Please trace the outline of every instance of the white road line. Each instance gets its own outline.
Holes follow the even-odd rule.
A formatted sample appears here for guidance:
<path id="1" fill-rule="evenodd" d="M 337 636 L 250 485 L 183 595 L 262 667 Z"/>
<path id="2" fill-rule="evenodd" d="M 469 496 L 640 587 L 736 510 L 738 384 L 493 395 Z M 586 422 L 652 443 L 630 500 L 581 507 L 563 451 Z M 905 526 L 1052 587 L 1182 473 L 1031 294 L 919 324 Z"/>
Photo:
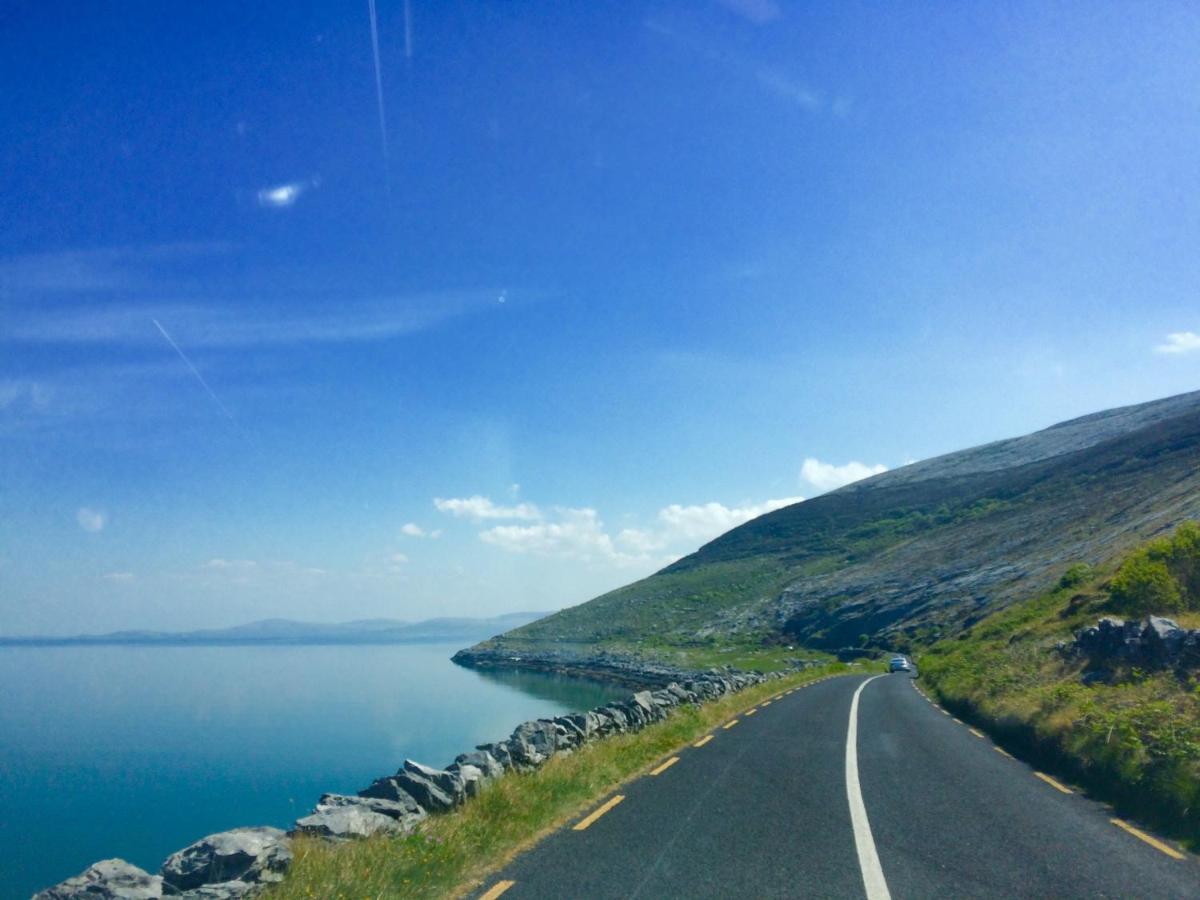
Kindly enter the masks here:
<path id="1" fill-rule="evenodd" d="M 890 900 L 890 893 L 880 864 L 860 788 L 857 761 L 857 717 L 859 698 L 866 685 L 882 675 L 877 675 L 862 682 L 853 695 L 850 710 L 846 744 L 845 767 L 846 786 L 857 853 L 864 884 L 867 900 Z"/>

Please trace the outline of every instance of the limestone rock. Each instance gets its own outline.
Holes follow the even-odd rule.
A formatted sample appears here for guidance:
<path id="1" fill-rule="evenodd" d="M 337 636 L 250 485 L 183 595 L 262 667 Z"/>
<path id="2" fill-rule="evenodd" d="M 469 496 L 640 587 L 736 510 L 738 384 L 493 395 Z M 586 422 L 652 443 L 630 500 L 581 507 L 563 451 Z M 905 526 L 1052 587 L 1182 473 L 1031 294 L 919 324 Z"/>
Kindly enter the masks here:
<path id="1" fill-rule="evenodd" d="M 176 894 L 204 886 L 236 881 L 251 883 L 280 881 L 292 858 L 289 842 L 283 830 L 267 827 L 237 828 L 208 836 L 173 854 L 165 861 L 160 872 L 165 893 Z"/>
<path id="2" fill-rule="evenodd" d="M 373 811 L 365 806 L 348 806 L 319 809 L 309 815 L 297 820 L 295 824 L 295 832 L 308 834 L 338 840 L 367 837 L 380 833 L 403 833 L 405 829 L 398 820 Z"/>
<path id="3" fill-rule="evenodd" d="M 35 894 L 33 900 L 157 900 L 163 896 L 163 882 L 161 876 L 153 875 L 121 859 L 114 858 L 97 862 L 83 872 L 52 887 Z"/>

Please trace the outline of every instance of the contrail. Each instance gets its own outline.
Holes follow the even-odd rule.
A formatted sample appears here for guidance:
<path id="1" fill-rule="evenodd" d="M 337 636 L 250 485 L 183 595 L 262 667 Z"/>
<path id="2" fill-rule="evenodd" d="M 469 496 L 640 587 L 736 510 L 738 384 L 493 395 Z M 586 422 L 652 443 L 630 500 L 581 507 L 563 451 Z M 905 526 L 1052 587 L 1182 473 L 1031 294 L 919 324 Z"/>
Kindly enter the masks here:
<path id="1" fill-rule="evenodd" d="M 405 39 L 405 52 L 406 60 L 411 60 L 412 56 L 412 26 L 410 0 L 404 0 Z"/>
<path id="2" fill-rule="evenodd" d="M 151 320 L 166 340 L 178 354 L 185 363 L 208 394 L 221 410 L 230 420 L 234 420 L 233 416 L 217 396 L 191 361 L 163 327 L 155 318 Z"/>
<path id="3" fill-rule="evenodd" d="M 390 197 L 390 166 L 384 100 L 382 85 L 381 69 L 375 0 L 368 0 L 368 6 L 374 63 L 381 142 L 385 173 L 385 186 Z M 407 6 L 406 2 L 406 53 L 409 48 Z"/>

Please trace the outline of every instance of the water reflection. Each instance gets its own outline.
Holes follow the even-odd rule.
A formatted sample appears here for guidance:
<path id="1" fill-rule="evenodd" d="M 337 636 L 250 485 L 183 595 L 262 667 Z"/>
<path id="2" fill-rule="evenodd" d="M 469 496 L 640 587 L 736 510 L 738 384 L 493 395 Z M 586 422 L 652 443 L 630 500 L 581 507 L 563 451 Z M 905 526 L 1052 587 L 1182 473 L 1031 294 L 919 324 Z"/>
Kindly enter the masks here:
<path id="1" fill-rule="evenodd" d="M 486 681 L 516 690 L 528 696 L 560 705 L 572 711 L 581 711 L 600 706 L 614 699 L 624 699 L 634 692 L 632 688 L 592 679 L 561 675 L 556 673 L 531 672 L 507 669 L 471 669 L 473 673 Z"/>

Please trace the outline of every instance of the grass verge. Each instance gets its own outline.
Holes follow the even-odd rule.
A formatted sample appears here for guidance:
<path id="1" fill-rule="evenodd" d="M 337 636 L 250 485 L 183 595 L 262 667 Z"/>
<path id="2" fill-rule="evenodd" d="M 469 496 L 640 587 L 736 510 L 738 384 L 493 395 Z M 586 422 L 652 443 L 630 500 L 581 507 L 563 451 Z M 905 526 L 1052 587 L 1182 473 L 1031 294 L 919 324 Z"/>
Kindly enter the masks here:
<path id="1" fill-rule="evenodd" d="M 939 642 L 917 657 L 922 681 L 947 710 L 988 732 L 996 742 L 1033 765 L 1085 788 L 1090 795 L 1112 803 L 1124 817 L 1137 819 L 1197 850 L 1200 845 L 1200 678 L 1195 672 L 1149 671 L 1116 664 L 1103 682 L 1085 683 L 1088 661 L 1058 654 L 1054 645 L 1113 610 L 1111 597 L 1098 578 L 1089 584 L 1064 586 L 983 620 L 958 638 Z M 1192 614 L 1178 616 L 1186 625 Z"/>
<path id="2" fill-rule="evenodd" d="M 665 756 L 687 745 L 718 724 L 780 691 L 829 675 L 863 670 L 838 663 L 794 674 L 703 705 L 678 707 L 669 718 L 633 734 L 621 734 L 590 744 L 569 755 L 556 757 L 532 774 L 508 773 L 455 812 L 429 818 L 418 832 L 403 838 L 379 837 L 337 845 L 316 839 L 298 838 L 293 844 L 294 860 L 284 881 L 266 895 L 270 900 L 390 898 L 460 897 L 521 851 L 531 846 L 541 837 L 584 813 L 598 798 L 647 771 Z"/>

